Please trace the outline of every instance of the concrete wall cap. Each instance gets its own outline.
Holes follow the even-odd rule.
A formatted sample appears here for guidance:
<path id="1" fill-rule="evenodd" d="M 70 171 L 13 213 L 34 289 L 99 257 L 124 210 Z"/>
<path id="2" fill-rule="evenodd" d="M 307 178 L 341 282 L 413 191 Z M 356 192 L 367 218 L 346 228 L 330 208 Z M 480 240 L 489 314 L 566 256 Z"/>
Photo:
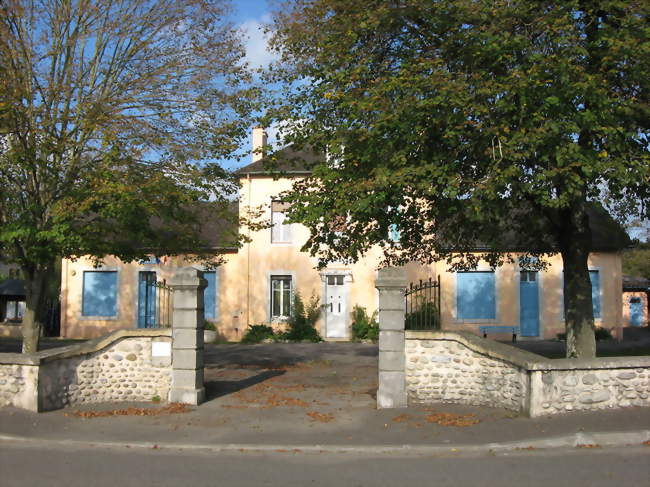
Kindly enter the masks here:
<path id="1" fill-rule="evenodd" d="M 198 286 L 204 288 L 208 286 L 207 280 L 203 278 L 203 273 L 204 272 L 192 267 L 180 267 L 174 274 L 170 282 L 171 287 L 175 289 L 189 288 Z"/>
<path id="2" fill-rule="evenodd" d="M 406 280 L 390 279 L 377 279 L 375 285 L 376 289 L 384 289 L 393 290 L 391 289 L 400 290 L 405 290 L 407 286 Z"/>
<path id="3" fill-rule="evenodd" d="M 122 338 L 141 337 L 171 337 L 171 329 L 167 328 L 162 329 L 145 329 L 117 330 L 104 336 L 77 344 L 40 351 L 34 354 L 0 353 L 0 364 L 35 365 L 60 359 L 83 355 L 103 350 Z"/>
<path id="4" fill-rule="evenodd" d="M 645 368 L 650 367 L 650 357 L 643 356 L 631 357 L 613 357 L 590 359 L 551 359 L 508 345 L 491 340 L 487 340 L 472 333 L 463 331 L 456 332 L 444 331 L 418 331 L 406 330 L 405 335 L 406 340 L 440 340 L 455 341 L 464 345 L 471 350 L 482 355 L 509 363 L 528 371 L 565 370 L 590 370 L 620 368 Z"/>

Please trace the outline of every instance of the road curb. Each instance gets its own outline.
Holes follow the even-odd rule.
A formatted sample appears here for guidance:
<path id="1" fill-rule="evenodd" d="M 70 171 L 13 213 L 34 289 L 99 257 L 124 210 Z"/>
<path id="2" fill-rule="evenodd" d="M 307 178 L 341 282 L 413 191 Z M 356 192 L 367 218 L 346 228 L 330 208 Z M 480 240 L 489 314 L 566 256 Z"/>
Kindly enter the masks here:
<path id="1" fill-rule="evenodd" d="M 579 433 L 563 436 L 544 438 L 538 438 L 508 442 L 499 442 L 480 444 L 415 445 L 406 444 L 400 445 L 393 444 L 383 445 L 346 445 L 326 444 L 322 445 L 288 444 L 199 444 L 175 443 L 95 441 L 62 439 L 34 438 L 0 434 L 0 442 L 20 443 L 24 445 L 44 445 L 78 447 L 129 448 L 151 450 L 178 450 L 202 452 L 253 453 L 347 453 L 378 455 L 430 455 L 456 453 L 469 453 L 502 452 L 522 450 L 540 450 L 556 448 L 605 447 L 640 445 L 650 440 L 650 429 L 631 432 L 611 432 Z"/>

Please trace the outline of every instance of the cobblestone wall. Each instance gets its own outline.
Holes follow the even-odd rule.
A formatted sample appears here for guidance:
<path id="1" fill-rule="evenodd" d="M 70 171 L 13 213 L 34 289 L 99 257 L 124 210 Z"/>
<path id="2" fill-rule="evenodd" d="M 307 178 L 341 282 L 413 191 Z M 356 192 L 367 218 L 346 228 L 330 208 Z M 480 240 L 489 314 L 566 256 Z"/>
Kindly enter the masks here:
<path id="1" fill-rule="evenodd" d="M 36 399 L 36 386 L 38 374 L 38 366 L 14 364 L 0 364 L 0 407 L 9 406 L 24 408 Z"/>
<path id="2" fill-rule="evenodd" d="M 172 339 L 170 330 L 120 330 L 100 338 L 76 345 L 47 350 L 33 354 L 0 354 L 0 406 L 12 406 L 35 411 L 44 411 L 77 404 L 101 402 L 134 401 L 150 401 L 156 396 L 164 401 L 168 399 L 171 382 L 172 358 Z"/>
<path id="3" fill-rule="evenodd" d="M 532 417 L 577 411 L 650 406 L 650 357 L 618 357 L 583 360 L 573 359 L 549 359 L 504 344 L 481 338 L 467 332 L 426 332 L 406 331 L 405 364 L 408 398 L 410 403 L 432 403 L 447 402 L 500 407 L 519 411 Z"/>
<path id="4" fill-rule="evenodd" d="M 650 406 L 650 368 L 619 368 L 622 364 L 618 368 L 610 369 L 591 368 L 582 370 L 562 370 L 534 371 L 531 380 L 531 392 L 533 399 L 531 403 L 532 415 L 545 415 L 562 413 L 572 411 L 605 409 L 635 406 Z"/>
<path id="5" fill-rule="evenodd" d="M 406 380 L 409 401 L 413 403 L 458 403 L 499 407 L 520 411 L 525 408 L 526 382 L 526 372 L 509 363 L 477 353 L 459 342 L 409 339 L 406 343 Z"/>
<path id="6" fill-rule="evenodd" d="M 134 401 L 150 401 L 155 397 L 166 399 L 169 391 L 171 376 L 169 363 L 164 366 L 152 363 L 152 344 L 153 340 L 171 342 L 170 338 L 135 337 L 122 339 L 107 348 L 84 356 L 67 358 L 45 363 L 41 365 L 39 386 L 42 410 L 51 410 L 75 404 L 103 402 Z"/>

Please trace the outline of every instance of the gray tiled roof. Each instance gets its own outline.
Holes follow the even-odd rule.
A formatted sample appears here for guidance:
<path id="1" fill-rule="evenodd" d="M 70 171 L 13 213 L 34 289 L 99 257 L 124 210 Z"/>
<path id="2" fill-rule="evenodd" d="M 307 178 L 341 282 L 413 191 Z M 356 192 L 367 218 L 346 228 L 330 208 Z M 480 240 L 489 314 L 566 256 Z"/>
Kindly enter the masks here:
<path id="1" fill-rule="evenodd" d="M 324 156 L 316 153 L 309 147 L 305 147 L 301 149 L 296 149 L 292 146 L 287 146 L 260 160 L 251 163 L 237 170 L 237 174 L 244 175 L 264 175 L 301 174 L 309 174 L 314 165 L 324 161 Z"/>
<path id="2" fill-rule="evenodd" d="M 646 290 L 644 291 L 650 290 L 650 280 L 642 277 L 623 275 L 623 291 Z"/>
<path id="3" fill-rule="evenodd" d="M 6 279 L 0 283 L 0 295 L 5 296 L 25 296 L 24 280 L 15 279 Z"/>

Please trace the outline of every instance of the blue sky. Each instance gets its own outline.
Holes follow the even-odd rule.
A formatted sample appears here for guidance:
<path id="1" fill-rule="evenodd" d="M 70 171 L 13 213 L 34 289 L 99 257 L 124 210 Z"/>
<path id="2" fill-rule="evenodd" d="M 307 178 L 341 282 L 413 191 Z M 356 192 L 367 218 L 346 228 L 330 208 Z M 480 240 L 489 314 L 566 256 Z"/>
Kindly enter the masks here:
<path id="1" fill-rule="evenodd" d="M 263 24 L 270 21 L 270 5 L 274 0 L 232 0 L 233 8 L 231 20 L 243 30 L 246 34 L 246 40 L 247 60 L 253 68 L 257 68 L 265 66 L 273 59 L 273 55 L 266 49 L 267 41 L 261 28 Z M 234 159 L 220 162 L 229 169 L 233 169 L 244 166 L 250 162 L 250 156 L 246 156 L 239 161 Z M 243 143 L 242 152 L 249 151 L 252 142 L 250 135 L 248 140 Z M 269 130 L 270 139 L 273 139 L 273 130 Z"/>

